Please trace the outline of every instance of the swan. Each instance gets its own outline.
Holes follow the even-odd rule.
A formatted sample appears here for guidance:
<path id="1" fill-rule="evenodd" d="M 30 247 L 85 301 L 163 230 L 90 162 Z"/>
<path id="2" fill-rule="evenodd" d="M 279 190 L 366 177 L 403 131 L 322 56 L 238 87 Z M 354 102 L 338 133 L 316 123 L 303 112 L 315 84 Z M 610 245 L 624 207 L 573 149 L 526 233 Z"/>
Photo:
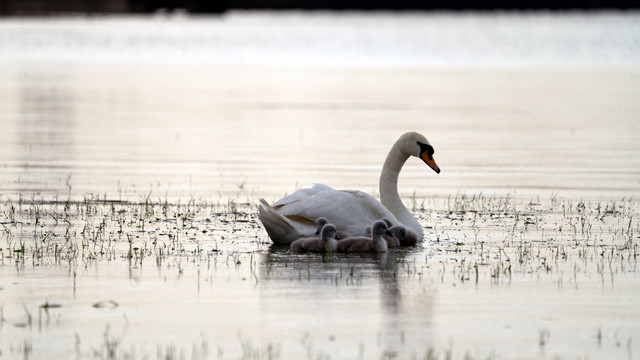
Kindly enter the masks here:
<path id="1" fill-rule="evenodd" d="M 387 218 L 395 225 L 401 224 L 416 234 L 418 240 L 422 240 L 424 235 L 420 224 L 403 204 L 397 189 L 399 173 L 407 159 L 411 156 L 418 157 L 437 173 L 441 172 L 433 157 L 434 149 L 423 135 L 415 132 L 407 132 L 400 137 L 391 148 L 384 163 L 379 181 L 380 201 L 362 191 L 354 190 L 335 190 L 327 185 L 316 184 L 309 188 L 303 188 L 269 205 L 264 199 L 259 199 L 258 216 L 269 236 L 274 243 L 288 244 L 301 237 L 308 237 L 316 234 L 315 219 L 323 217 L 350 236 L 361 236 L 368 225 L 381 218 Z"/>
<path id="2" fill-rule="evenodd" d="M 337 230 L 335 226 L 331 224 L 325 224 L 322 229 L 320 238 L 301 238 L 291 243 L 290 247 L 291 253 L 314 252 L 320 252 L 335 251 L 337 246 L 336 234 Z"/>
<path id="3" fill-rule="evenodd" d="M 389 233 L 392 235 L 383 234 L 383 238 L 386 240 L 389 247 L 410 246 L 415 246 L 418 240 L 417 236 L 413 231 L 409 230 L 403 225 L 393 225 L 387 218 L 382 219 L 387 224 L 389 228 Z M 371 230 L 370 226 L 366 230 L 366 234 L 370 236 Z"/>
<path id="4" fill-rule="evenodd" d="M 388 247 L 387 242 L 383 237 L 384 234 L 389 235 L 387 224 L 384 221 L 380 220 L 374 223 L 371 237 L 360 236 L 344 239 L 338 242 L 337 247 L 338 252 L 356 253 L 375 252 L 373 253 L 388 252 Z"/>
<path id="5" fill-rule="evenodd" d="M 389 231 L 398 242 L 398 246 L 413 246 L 417 245 L 417 238 L 416 234 L 411 231 L 406 229 L 403 225 L 396 225 L 389 228 Z"/>
<path id="6" fill-rule="evenodd" d="M 392 222 L 386 218 L 380 219 L 385 222 L 389 229 L 389 234 L 382 234 L 382 236 L 385 240 L 389 248 L 398 247 L 402 246 L 399 239 L 400 237 L 404 238 L 405 234 L 401 233 L 401 231 L 406 231 L 403 225 L 399 225 L 393 226 Z M 371 236 L 372 227 L 370 226 L 365 229 L 365 236 Z M 394 232 L 390 231 L 394 228 Z"/>
<path id="7" fill-rule="evenodd" d="M 319 217 L 321 218 L 316 219 L 315 226 L 316 226 L 316 230 L 315 234 L 316 236 L 320 235 L 321 231 L 324 226 L 324 225 L 328 224 L 328 220 L 324 217 Z M 336 240 L 344 239 L 348 237 L 350 236 L 342 231 L 338 230 L 337 231 L 336 236 Z"/>

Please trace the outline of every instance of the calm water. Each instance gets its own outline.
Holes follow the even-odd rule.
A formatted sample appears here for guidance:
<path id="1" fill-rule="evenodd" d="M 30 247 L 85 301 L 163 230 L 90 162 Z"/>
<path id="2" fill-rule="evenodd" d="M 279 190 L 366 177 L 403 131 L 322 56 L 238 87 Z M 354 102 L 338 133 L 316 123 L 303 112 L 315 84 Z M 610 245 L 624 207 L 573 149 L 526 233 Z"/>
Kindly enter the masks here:
<path id="1" fill-rule="evenodd" d="M 7 19 L 0 21 L 0 296 L 0 352 L 10 358 L 284 358 L 456 358 L 635 358 L 640 352 L 637 265 L 640 203 L 640 33 L 638 13 L 499 15 L 233 13 L 223 17 Z M 379 171 L 388 150 L 400 133 L 411 130 L 422 132 L 433 144 L 442 173 L 437 176 L 418 161 L 408 161 L 400 177 L 400 193 L 428 231 L 423 246 L 380 256 L 294 256 L 272 246 L 256 218 L 254 205 L 259 196 L 271 200 L 317 182 L 376 193 Z"/>
<path id="2" fill-rule="evenodd" d="M 262 64 L 296 66 L 471 66 L 545 66 L 552 65 L 589 66 L 593 65 L 636 66 L 640 61 L 640 30 L 637 25 L 640 15 L 636 12 L 570 13 L 557 12 L 521 13 L 407 13 L 261 12 L 233 12 L 217 17 L 191 17 L 177 16 L 40 19 L 4 19 L 0 25 L 0 60 L 66 61 L 141 61 L 184 63 L 188 62 L 238 64 Z"/>
<path id="3" fill-rule="evenodd" d="M 299 187 L 321 182 L 340 188 L 357 188 L 376 193 L 379 173 L 385 154 L 400 134 L 410 129 L 422 132 L 434 145 L 443 174 L 433 175 L 417 161 L 409 161 L 400 179 L 400 191 L 407 196 L 415 192 L 417 197 L 444 196 L 457 192 L 561 196 L 620 198 L 638 193 L 640 161 L 639 121 L 640 73 L 635 70 L 601 69 L 569 70 L 333 69 L 306 69 L 176 66 L 106 66 L 82 64 L 35 67 L 15 65 L 1 72 L 2 82 L 1 182 L 4 196 L 14 197 L 35 192 L 47 198 L 71 194 L 75 199 L 89 193 L 116 199 L 137 198 L 150 192 L 160 197 L 266 197 L 273 200 Z"/>

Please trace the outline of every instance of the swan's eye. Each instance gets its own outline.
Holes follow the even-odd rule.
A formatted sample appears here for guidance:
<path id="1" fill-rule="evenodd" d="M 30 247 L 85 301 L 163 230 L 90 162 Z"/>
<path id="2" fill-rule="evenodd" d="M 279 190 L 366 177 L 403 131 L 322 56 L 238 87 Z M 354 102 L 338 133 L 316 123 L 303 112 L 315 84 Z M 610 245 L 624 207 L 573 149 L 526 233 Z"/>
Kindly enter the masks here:
<path id="1" fill-rule="evenodd" d="M 427 153 L 429 158 L 432 159 L 433 159 L 434 150 L 432 146 L 431 145 L 422 143 L 418 141 L 417 144 L 419 145 L 420 149 L 420 154 Z"/>

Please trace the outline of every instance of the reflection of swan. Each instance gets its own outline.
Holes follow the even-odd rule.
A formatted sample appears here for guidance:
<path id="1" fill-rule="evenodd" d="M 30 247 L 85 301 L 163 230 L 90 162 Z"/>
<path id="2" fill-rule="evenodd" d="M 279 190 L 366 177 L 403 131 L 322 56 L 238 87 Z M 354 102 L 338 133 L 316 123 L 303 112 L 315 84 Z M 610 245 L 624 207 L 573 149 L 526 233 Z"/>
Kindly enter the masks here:
<path id="1" fill-rule="evenodd" d="M 391 220 L 393 224 L 402 224 L 415 233 L 420 241 L 423 237 L 422 227 L 400 200 L 397 189 L 398 178 L 401 168 L 410 156 L 415 156 L 420 158 L 437 173 L 441 172 L 433 158 L 434 150 L 425 137 L 415 132 L 410 132 L 402 135 L 392 147 L 383 166 L 379 183 L 381 202 L 361 191 L 349 190 L 337 191 L 326 185 L 317 184 L 310 188 L 301 189 L 270 206 L 264 199 L 260 199 L 259 210 L 259 217 L 271 239 L 276 243 L 290 243 L 299 237 L 312 236 L 315 232 L 315 220 L 320 217 L 325 217 L 338 228 L 351 236 L 362 236 L 366 227 L 375 221 L 385 217 Z"/>
<path id="2" fill-rule="evenodd" d="M 322 229 L 320 238 L 302 238 L 292 242 L 290 248 L 292 253 L 313 252 L 322 252 L 335 251 L 337 243 L 336 237 L 336 227 L 331 224 L 325 224 Z"/>
<path id="3" fill-rule="evenodd" d="M 388 251 L 387 241 L 382 236 L 383 234 L 388 233 L 388 229 L 387 225 L 384 221 L 380 220 L 375 222 L 372 229 L 372 234 L 370 238 L 362 236 L 348 238 L 338 242 L 337 247 L 338 252 L 359 253 L 373 252 L 376 253 L 384 252 Z"/>

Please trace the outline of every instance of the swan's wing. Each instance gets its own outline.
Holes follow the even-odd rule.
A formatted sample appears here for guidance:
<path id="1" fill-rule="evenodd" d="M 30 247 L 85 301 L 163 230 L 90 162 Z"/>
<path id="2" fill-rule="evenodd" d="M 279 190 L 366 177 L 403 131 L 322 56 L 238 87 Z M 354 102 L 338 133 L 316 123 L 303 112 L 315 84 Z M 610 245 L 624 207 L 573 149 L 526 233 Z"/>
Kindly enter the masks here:
<path id="1" fill-rule="evenodd" d="M 312 188 L 313 189 L 319 192 L 320 191 L 336 191 L 328 185 L 322 184 L 317 183 L 313 185 Z"/>
<path id="2" fill-rule="evenodd" d="M 294 216 L 288 217 L 281 214 L 267 203 L 264 199 L 260 199 L 258 207 L 258 215 L 270 238 L 276 243 L 290 243 L 298 238 L 315 233 L 315 225 L 314 221 L 298 216 Z"/>
<path id="3" fill-rule="evenodd" d="M 314 184 L 313 187 L 300 189 L 293 193 L 277 201 L 272 206 L 277 209 L 283 206 L 294 203 L 294 202 L 305 201 L 321 192 L 326 191 L 336 191 L 329 186 L 322 184 Z"/>
<path id="4" fill-rule="evenodd" d="M 372 196 L 361 191 L 355 190 L 342 190 L 336 192 L 342 201 L 340 205 L 345 206 L 347 210 L 355 215 L 369 219 L 373 222 L 367 225 L 371 225 L 376 221 L 388 216 L 392 222 L 397 221 L 394 215 L 376 199 Z"/>
<path id="5" fill-rule="evenodd" d="M 291 194 L 288 202 L 279 201 L 277 212 L 288 218 L 304 218 L 313 221 L 322 216 L 327 218 L 329 222 L 335 225 L 341 230 L 352 236 L 363 235 L 365 227 L 370 225 L 375 221 L 387 216 L 393 223 L 398 223 L 397 219 L 377 200 L 364 192 L 351 190 L 343 191 L 337 191 L 327 187 L 327 189 L 313 187 L 314 191 L 304 190 L 303 194 Z"/>
<path id="6" fill-rule="evenodd" d="M 314 196 L 321 192 L 330 191 L 335 191 L 326 185 L 314 185 L 314 187 L 301 189 L 279 200 L 272 205 L 261 199 L 258 208 L 259 212 L 258 215 L 270 238 L 276 243 L 290 243 L 296 239 L 301 237 L 314 235 L 316 231 L 315 221 L 318 217 L 310 217 L 303 212 L 298 210 L 313 203 Z"/>

